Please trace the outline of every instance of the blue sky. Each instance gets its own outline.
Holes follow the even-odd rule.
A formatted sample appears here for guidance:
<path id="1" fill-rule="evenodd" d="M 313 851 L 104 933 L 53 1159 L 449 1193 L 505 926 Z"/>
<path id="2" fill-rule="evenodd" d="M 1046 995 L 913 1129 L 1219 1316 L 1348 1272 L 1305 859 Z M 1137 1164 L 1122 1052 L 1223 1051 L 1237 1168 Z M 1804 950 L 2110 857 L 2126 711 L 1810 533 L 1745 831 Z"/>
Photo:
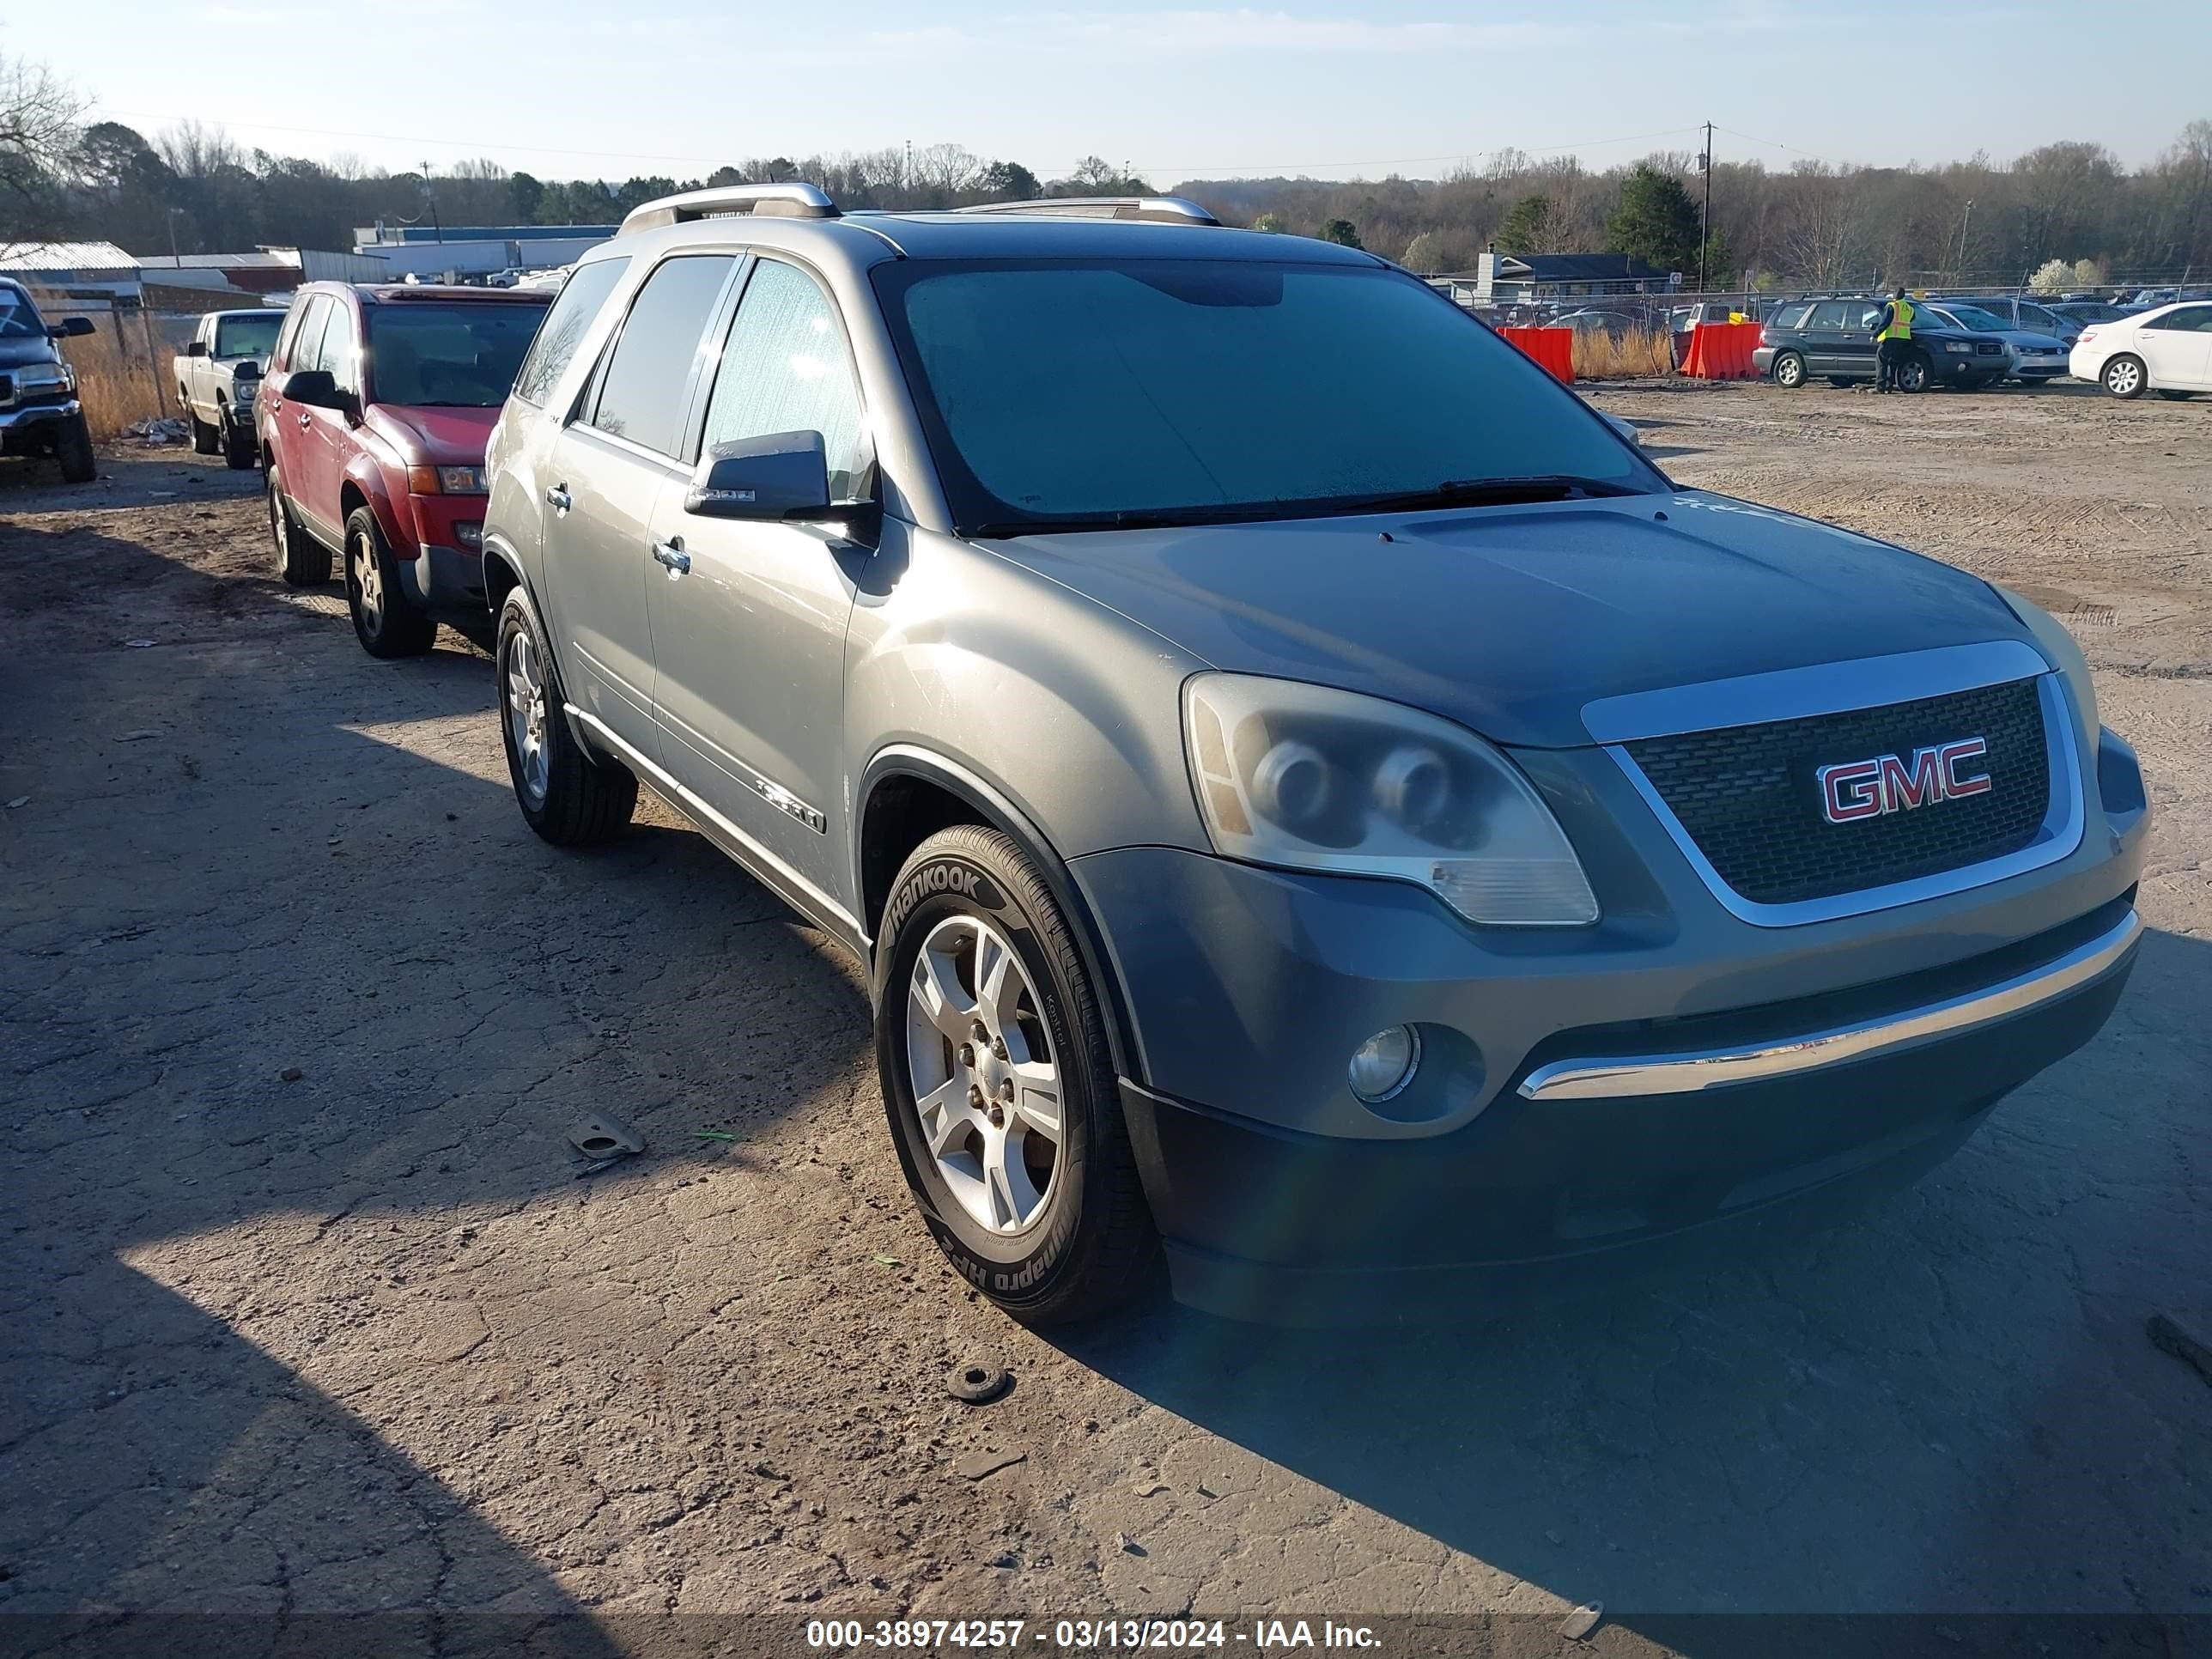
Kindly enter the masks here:
<path id="1" fill-rule="evenodd" d="M 1088 153 L 1133 163 L 1158 185 L 1191 177 L 1304 172 L 1321 176 L 1431 175 L 1505 147 L 1576 153 L 1594 167 L 1695 144 L 1688 128 L 1711 118 L 1721 157 L 1929 163 L 1985 151 L 2000 161 L 2056 138 L 2096 139 L 2139 165 L 2212 108 L 2212 2 L 1969 5 L 1951 9 L 1747 0 L 1582 0 L 1522 7 L 1317 3 L 1182 9 L 1112 4 L 1032 11 L 953 0 L 925 9 L 872 0 L 766 7 L 663 0 L 374 0 L 365 6 L 261 0 L 71 0 L 0 18 L 0 52 L 46 62 L 111 118 L 152 132 L 185 115 L 222 125 L 245 143 L 313 156 L 343 152 L 396 168 L 481 155 L 545 176 L 701 173 L 726 160 L 947 141 L 1052 175 Z M 1886 78 L 1874 42 L 1892 11 L 1914 43 Z"/>

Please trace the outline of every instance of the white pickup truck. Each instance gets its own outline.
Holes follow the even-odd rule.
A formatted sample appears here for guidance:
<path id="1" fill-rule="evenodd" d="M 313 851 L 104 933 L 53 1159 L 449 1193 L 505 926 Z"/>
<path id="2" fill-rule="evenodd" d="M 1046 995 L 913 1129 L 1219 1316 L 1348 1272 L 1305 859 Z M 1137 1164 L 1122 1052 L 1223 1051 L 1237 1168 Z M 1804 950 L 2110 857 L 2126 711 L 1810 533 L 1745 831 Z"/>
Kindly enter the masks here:
<path id="1" fill-rule="evenodd" d="M 194 450 L 202 454 L 223 453 L 230 468 L 243 470 L 257 465 L 259 457 L 253 410 L 259 381 L 287 313 L 279 308 L 215 312 L 203 317 L 188 347 L 173 359 L 179 404 L 191 425 Z"/>

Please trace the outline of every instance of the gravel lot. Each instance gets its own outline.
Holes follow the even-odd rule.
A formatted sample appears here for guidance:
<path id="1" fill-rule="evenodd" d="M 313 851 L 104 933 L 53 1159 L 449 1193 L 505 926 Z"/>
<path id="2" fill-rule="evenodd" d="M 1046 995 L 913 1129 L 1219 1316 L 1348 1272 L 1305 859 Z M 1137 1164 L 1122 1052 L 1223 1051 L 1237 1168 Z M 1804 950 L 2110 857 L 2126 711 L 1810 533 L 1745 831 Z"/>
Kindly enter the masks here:
<path id="1" fill-rule="evenodd" d="M 2100 1040 L 2013 1098 L 1954 1163 L 1844 1230 L 1782 1240 L 1758 1260 L 1691 1252 L 1607 1287 L 1380 1337 L 1259 1333 L 1158 1306 L 1073 1336 L 1026 1334 L 962 1290 L 914 1218 L 881 1119 L 859 970 L 655 802 L 620 846 L 580 858 L 535 842 L 509 799 L 486 659 L 449 633 L 429 659 L 382 665 L 357 649 L 334 593 L 289 594 L 270 576 L 258 483 L 169 452 L 110 455 L 100 484 L 64 491 L 45 464 L 0 468 L 0 1078 L 11 1147 L 0 1273 L 0 1644 L 36 1648 L 58 1632 L 16 1615 L 141 1610 L 268 1614 L 220 1645 L 254 1652 L 313 1613 L 410 1608 L 425 1651 L 494 1644 L 471 1609 L 541 1620 L 545 1651 L 647 1651 L 708 1626 L 669 1613 L 769 1613 L 726 1651 L 793 1645 L 806 1618 L 1135 1613 L 1494 1614 L 1478 1639 L 1500 1653 L 1588 1601 L 1607 1609 L 1589 1652 L 1706 1651 L 1663 1615 L 1756 1613 L 2124 1613 L 2212 1616 L 2212 1389 L 2143 1334 L 2156 1312 L 2212 1337 L 2212 402 L 2123 405 L 2081 390 L 1921 398 L 1689 386 L 1595 392 L 1679 479 L 1854 526 L 2019 586 L 2069 618 L 2097 671 L 2105 719 L 2139 745 L 2158 816 L 2141 907 L 2153 930 L 2130 991 Z M 636 1126 L 647 1155 L 580 1180 L 563 1131 L 596 1109 Z M 1012 1392 L 981 1408 L 948 1397 L 947 1370 L 975 1356 L 1012 1371 Z M 973 1481 L 951 1465 L 987 1445 L 1025 1459 Z"/>

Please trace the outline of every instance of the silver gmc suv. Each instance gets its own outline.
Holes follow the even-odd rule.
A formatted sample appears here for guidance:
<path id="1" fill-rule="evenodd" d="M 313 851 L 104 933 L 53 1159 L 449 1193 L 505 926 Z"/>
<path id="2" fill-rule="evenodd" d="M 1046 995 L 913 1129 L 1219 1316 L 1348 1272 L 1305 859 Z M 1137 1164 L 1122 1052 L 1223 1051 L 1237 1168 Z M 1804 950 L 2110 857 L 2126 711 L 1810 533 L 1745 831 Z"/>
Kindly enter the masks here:
<path id="1" fill-rule="evenodd" d="M 524 817 L 563 846 L 617 835 L 643 781 L 869 968 L 889 1127 L 924 1219 L 961 1274 L 1018 1317 L 1041 1322 L 1097 1310 L 1167 1270 L 1185 1301 L 1236 1314 L 1290 1319 L 1448 1295 L 1482 1269 L 1607 1249 L 1939 1161 L 2009 1091 L 2096 1032 L 2132 969 L 2147 797 L 2132 750 L 2102 726 L 2081 653 L 2042 611 L 1969 574 L 1852 532 L 1670 483 L 1614 427 L 1450 301 L 1380 258 L 1331 244 L 1227 229 L 1176 199 L 1028 203 L 950 214 L 845 213 L 809 185 L 700 191 L 647 204 L 573 271 L 538 334 L 491 441 L 483 550 L 507 756 Z"/>

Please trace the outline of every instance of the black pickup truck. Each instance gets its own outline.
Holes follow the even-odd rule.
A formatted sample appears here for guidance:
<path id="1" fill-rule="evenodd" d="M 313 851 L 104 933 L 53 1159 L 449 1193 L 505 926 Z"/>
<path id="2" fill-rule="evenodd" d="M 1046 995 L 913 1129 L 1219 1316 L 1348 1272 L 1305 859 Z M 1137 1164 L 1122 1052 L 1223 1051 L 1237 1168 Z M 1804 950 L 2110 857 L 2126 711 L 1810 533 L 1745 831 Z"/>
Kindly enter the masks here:
<path id="1" fill-rule="evenodd" d="M 1875 330 L 1883 301 L 1878 298 L 1830 298 L 1800 300 L 1782 305 L 1765 319 L 1753 367 L 1784 388 L 1796 389 L 1817 376 L 1839 387 L 1876 378 Z M 1925 306 L 1916 306 L 1910 349 L 1899 367 L 1900 390 L 1916 392 L 1937 385 L 1970 390 L 1994 386 L 2011 372 L 2012 356 L 2005 340 L 1995 335 L 1972 332 L 1943 325 Z"/>
<path id="2" fill-rule="evenodd" d="M 51 326 L 43 319 L 25 289 L 10 280 L 0 279 L 0 456 L 51 454 L 57 459 L 66 483 L 88 483 L 95 477 L 95 459 L 79 397 L 75 373 L 64 359 L 58 343 L 61 339 L 90 334 L 94 326 L 87 318 L 71 317 Z"/>

